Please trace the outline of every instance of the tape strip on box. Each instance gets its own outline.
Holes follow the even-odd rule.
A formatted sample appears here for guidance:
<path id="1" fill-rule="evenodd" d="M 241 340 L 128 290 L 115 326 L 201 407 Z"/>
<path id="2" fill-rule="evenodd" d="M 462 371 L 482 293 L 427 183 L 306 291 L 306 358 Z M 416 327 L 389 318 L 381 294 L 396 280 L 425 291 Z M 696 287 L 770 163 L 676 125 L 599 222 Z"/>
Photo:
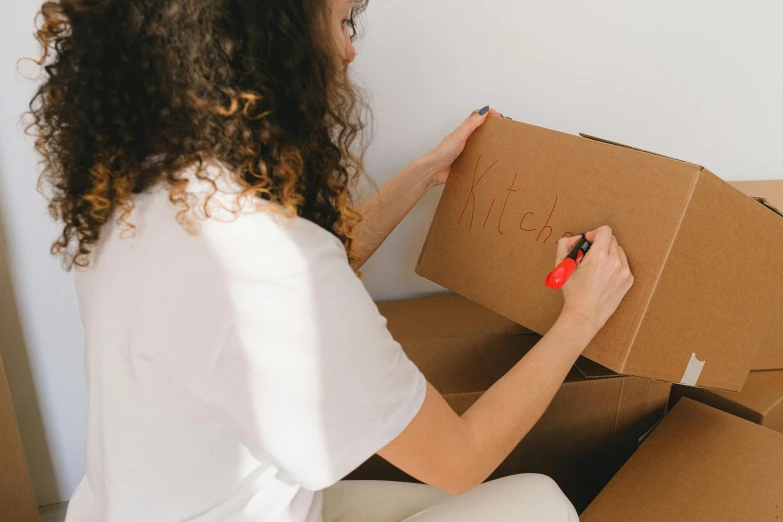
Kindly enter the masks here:
<path id="1" fill-rule="evenodd" d="M 698 359 L 695 353 L 692 353 L 690 360 L 687 366 L 682 380 L 680 384 L 692 387 L 696 385 L 704 367 L 706 361 L 702 361 Z"/>

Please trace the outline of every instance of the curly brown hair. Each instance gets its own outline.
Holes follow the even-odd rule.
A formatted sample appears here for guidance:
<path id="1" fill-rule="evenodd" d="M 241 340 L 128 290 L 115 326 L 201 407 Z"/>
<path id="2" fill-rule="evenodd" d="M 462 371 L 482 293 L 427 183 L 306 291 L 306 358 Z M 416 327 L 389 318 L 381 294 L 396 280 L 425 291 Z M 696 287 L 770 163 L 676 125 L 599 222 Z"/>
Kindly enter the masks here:
<path id="1" fill-rule="evenodd" d="M 62 256 L 66 269 L 89 266 L 89 256 L 107 222 L 115 218 L 125 233 L 134 231 L 130 219 L 135 196 L 162 182 L 169 186 L 171 202 L 181 207 L 180 218 L 190 209 L 187 196 L 188 181 L 181 173 L 194 165 L 200 179 L 210 161 L 225 165 L 242 186 L 242 196 L 256 196 L 279 204 L 291 214 L 308 219 L 339 237 L 350 256 L 354 228 L 361 218 L 355 208 L 355 191 L 362 175 L 363 128 L 369 112 L 359 90 L 350 83 L 345 66 L 335 59 L 334 40 L 327 26 L 329 2 L 325 0 L 61 0 L 45 2 L 38 16 L 37 37 L 44 52 L 38 63 L 46 74 L 30 106 L 30 132 L 43 159 L 40 186 L 49 199 L 50 213 L 64 224 L 62 235 L 54 242 L 51 253 Z M 367 0 L 357 1 L 352 18 L 366 9 Z"/>

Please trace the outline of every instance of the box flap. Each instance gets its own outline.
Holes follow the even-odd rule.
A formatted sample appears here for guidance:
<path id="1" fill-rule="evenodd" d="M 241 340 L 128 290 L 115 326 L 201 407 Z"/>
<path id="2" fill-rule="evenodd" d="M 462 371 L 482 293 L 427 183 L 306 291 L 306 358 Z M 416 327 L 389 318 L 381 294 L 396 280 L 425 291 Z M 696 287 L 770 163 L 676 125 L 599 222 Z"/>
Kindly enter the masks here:
<path id="1" fill-rule="evenodd" d="M 608 378 L 620 376 L 621 375 L 585 357 L 580 356 L 575 364 L 575 368 L 587 379 L 593 379 Z"/>
<path id="2" fill-rule="evenodd" d="M 783 370 L 757 371 L 752 372 L 745 383 L 741 392 L 724 392 L 716 390 L 703 390 L 676 386 L 672 394 L 673 402 L 682 396 L 690 398 L 777 431 L 783 432 Z"/>
<path id="3" fill-rule="evenodd" d="M 733 398 L 740 392 L 726 392 L 725 396 L 718 393 L 720 391 L 709 389 L 688 387 L 680 385 L 674 385 L 672 392 L 672 403 L 677 403 L 683 396 L 721 410 L 754 423 L 761 424 L 764 418 L 764 414 L 745 405 L 739 403 Z"/>
<path id="4" fill-rule="evenodd" d="M 661 423 L 581 516 L 582 522 L 601 522 L 609 520 L 644 522 L 688 521 L 693 522 L 776 520 L 783 515 L 783 446 L 783 435 L 699 403 L 684 398 Z"/>
<path id="5" fill-rule="evenodd" d="M 387 320 L 387 326 L 392 335 L 401 345 L 408 356 L 424 374 L 432 385 L 443 394 L 483 392 L 504 375 L 540 340 L 540 336 L 493 312 L 460 296 L 449 294 L 441 296 L 378 302 L 378 309 Z"/>
<path id="6" fill-rule="evenodd" d="M 508 336 L 489 335 L 470 337 L 446 337 L 423 339 L 414 339 L 401 341 L 401 345 L 408 356 L 424 374 L 432 385 L 443 394 L 477 392 L 483 392 L 509 371 L 539 340 L 540 336 Z"/>
<path id="7" fill-rule="evenodd" d="M 451 391 L 443 394 L 445 399 L 456 413 L 461 415 L 480 398 L 489 386 L 482 390 L 477 390 L 482 386 L 473 386 L 475 391 L 467 391 L 463 392 Z M 563 387 L 587 382 L 587 380 L 574 366 L 568 373 L 564 382 Z M 431 372 L 431 368 L 424 372 L 426 377 Z M 601 379 L 596 379 L 592 382 L 596 382 Z M 434 383 L 433 386 L 440 390 Z"/>
<path id="8" fill-rule="evenodd" d="M 583 138 L 620 147 L 661 157 L 689 164 L 699 168 L 703 168 L 701 166 L 682 160 L 643 149 L 623 144 L 618 142 L 605 139 L 597 137 L 584 133 L 580 133 L 579 136 L 583 137 Z"/>
<path id="9" fill-rule="evenodd" d="M 741 392 L 736 393 L 717 391 L 713 392 L 719 395 L 738 404 L 745 406 L 763 415 L 767 414 L 774 408 L 779 406 L 783 408 L 783 371 L 779 370 L 767 371 L 752 372 L 746 381 Z"/>
<path id="10" fill-rule="evenodd" d="M 643 435 L 639 437 L 638 442 L 639 446 L 640 445 L 646 440 L 659 425 L 661 421 L 658 421 L 649 428 Z"/>
<path id="11" fill-rule="evenodd" d="M 779 209 L 783 209 L 783 180 L 769 180 L 765 181 L 746 181 L 730 182 L 730 184 L 747 195 L 753 197 L 757 197 L 766 198 L 771 204 Z"/>
<path id="12" fill-rule="evenodd" d="M 477 336 L 496 334 L 501 335 L 505 334 L 512 335 L 531 333 L 530 331 L 511 321 L 463 297 L 451 293 L 445 295 L 402 300 L 382 301 L 377 303 L 380 312 L 387 320 L 387 327 L 396 341 L 447 337 Z"/>

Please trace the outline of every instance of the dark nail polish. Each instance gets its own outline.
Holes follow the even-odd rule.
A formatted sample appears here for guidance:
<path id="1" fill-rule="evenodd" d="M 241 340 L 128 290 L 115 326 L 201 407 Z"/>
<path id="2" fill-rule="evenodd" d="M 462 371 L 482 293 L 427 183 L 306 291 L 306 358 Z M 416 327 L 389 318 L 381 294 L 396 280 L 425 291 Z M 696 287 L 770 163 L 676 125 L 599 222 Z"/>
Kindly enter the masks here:
<path id="1" fill-rule="evenodd" d="M 486 106 L 480 110 L 478 114 L 481 116 L 485 115 L 489 110 L 491 108 L 488 106 Z"/>

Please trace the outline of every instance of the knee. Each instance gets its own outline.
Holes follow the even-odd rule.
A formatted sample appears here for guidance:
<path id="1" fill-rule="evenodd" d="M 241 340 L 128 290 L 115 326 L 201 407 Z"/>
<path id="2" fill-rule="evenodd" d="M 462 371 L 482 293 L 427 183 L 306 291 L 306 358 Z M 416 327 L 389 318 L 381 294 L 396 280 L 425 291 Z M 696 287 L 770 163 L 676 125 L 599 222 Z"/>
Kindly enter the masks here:
<path id="1" fill-rule="evenodd" d="M 554 480 L 546 476 L 538 474 L 522 474 L 507 477 L 501 480 L 507 481 L 507 486 L 513 494 L 513 498 L 517 498 L 521 504 L 521 508 L 527 510 L 533 509 L 537 514 L 536 520 L 556 522 L 578 522 L 578 517 L 576 511 L 571 503 Z"/>
<path id="2" fill-rule="evenodd" d="M 555 481 L 549 477 L 544 475 L 530 473 L 532 474 L 523 474 L 507 477 L 515 482 L 516 487 L 528 491 L 536 496 L 552 500 L 566 498 L 562 491 Z"/>

